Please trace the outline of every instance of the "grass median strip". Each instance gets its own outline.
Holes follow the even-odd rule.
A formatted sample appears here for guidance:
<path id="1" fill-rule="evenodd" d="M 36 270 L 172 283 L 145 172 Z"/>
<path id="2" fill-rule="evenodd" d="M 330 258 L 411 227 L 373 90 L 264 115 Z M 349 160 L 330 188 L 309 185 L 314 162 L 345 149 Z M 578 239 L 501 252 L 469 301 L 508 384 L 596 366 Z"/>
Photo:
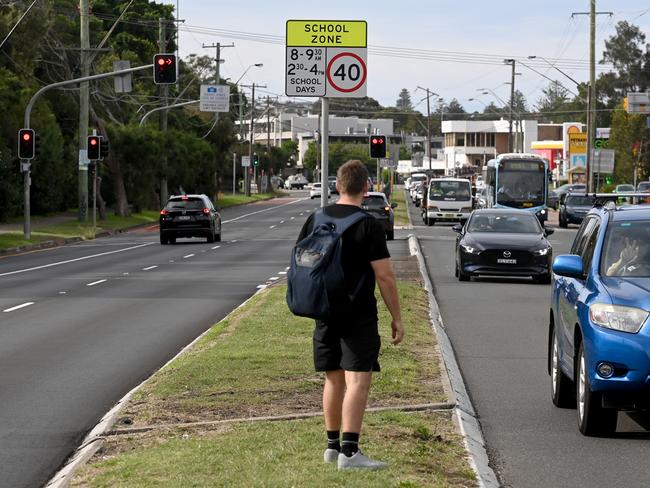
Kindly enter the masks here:
<path id="1" fill-rule="evenodd" d="M 320 411 L 323 375 L 313 372 L 311 345 L 312 321 L 291 316 L 284 301 L 285 285 L 267 288 L 212 328 L 193 348 L 156 374 L 135 395 L 122 413 L 122 422 L 114 428 L 165 425 L 142 433 L 111 436 L 96 456 L 78 475 L 73 486 L 390 486 L 472 486 L 474 477 L 466 461 L 462 442 L 453 428 L 450 412 L 412 412 L 386 411 L 368 414 L 363 436 L 364 444 L 372 455 L 390 461 L 395 466 L 387 473 L 339 473 L 331 466 L 323 466 L 321 455 L 324 448 L 322 418 L 276 421 L 242 422 L 178 429 L 173 424 L 251 417 L 272 416 Z M 387 310 L 380 306 L 381 333 L 384 344 L 380 361 L 383 371 L 376 375 L 371 393 L 370 406 L 399 406 L 447 401 L 441 382 L 434 337 L 428 322 L 426 293 L 416 284 L 400 283 L 399 288 L 407 334 L 406 342 L 396 347 L 389 344 L 390 332 Z"/>
<path id="2" fill-rule="evenodd" d="M 405 199 L 405 194 L 404 187 L 400 185 L 401 186 L 395 186 L 392 194 L 391 195 L 391 201 L 398 204 L 397 208 L 394 209 L 395 225 L 398 226 L 409 226 L 408 211 L 408 206 Z"/>

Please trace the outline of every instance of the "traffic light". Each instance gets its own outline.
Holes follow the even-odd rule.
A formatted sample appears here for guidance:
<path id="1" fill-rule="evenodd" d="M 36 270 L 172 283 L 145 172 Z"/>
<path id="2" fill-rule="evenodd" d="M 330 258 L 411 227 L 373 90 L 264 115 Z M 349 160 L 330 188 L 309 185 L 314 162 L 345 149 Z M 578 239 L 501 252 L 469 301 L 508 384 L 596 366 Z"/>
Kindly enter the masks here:
<path id="1" fill-rule="evenodd" d="M 380 135 L 370 136 L 370 157 L 375 158 L 385 158 L 387 150 L 386 136 Z"/>
<path id="2" fill-rule="evenodd" d="M 92 161 L 99 160 L 101 155 L 100 153 L 101 143 L 101 137 L 93 135 L 92 136 L 88 136 L 87 141 L 87 155 L 88 159 Z"/>
<path id="3" fill-rule="evenodd" d="M 20 159 L 33 159 L 35 156 L 35 134 L 33 129 L 24 128 L 19 130 L 18 141 L 18 155 Z"/>
<path id="4" fill-rule="evenodd" d="M 110 148 L 109 141 L 105 137 L 101 137 L 100 146 L 100 159 L 103 160 L 105 159 L 109 156 L 110 152 Z"/>
<path id="5" fill-rule="evenodd" d="M 253 155 L 253 162 L 254 166 L 259 166 L 259 157 L 255 152 Z"/>
<path id="6" fill-rule="evenodd" d="M 176 61 L 176 54 L 156 54 L 154 57 L 154 83 L 159 85 L 164 84 L 172 84 L 176 83 L 177 76 Z"/>

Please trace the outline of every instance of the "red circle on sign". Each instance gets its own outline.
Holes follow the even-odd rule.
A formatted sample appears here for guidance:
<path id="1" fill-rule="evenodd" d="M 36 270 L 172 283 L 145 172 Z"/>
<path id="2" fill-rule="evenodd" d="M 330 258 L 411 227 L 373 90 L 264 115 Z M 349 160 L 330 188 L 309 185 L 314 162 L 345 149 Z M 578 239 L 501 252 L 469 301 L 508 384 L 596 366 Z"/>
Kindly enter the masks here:
<path id="1" fill-rule="evenodd" d="M 342 52 L 333 57 L 332 60 L 328 63 L 327 70 L 327 77 L 330 84 L 337 90 L 341 92 L 348 93 L 355 91 L 361 87 L 365 82 L 367 74 L 367 69 L 365 64 L 362 58 L 356 54 L 351 52 Z M 334 62 L 341 57 L 345 56 L 350 56 L 356 59 L 360 64 L 363 70 L 363 75 L 360 82 L 353 87 L 348 89 L 342 88 L 336 85 L 332 79 L 331 74 L 331 67 Z"/>

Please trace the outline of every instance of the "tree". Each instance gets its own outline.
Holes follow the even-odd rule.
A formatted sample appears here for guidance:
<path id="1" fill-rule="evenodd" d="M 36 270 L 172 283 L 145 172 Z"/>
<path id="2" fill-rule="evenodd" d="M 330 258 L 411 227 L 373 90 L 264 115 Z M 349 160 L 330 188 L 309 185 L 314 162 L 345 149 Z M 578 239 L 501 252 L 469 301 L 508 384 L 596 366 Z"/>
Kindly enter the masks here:
<path id="1" fill-rule="evenodd" d="M 614 83 L 617 89 L 623 91 L 646 91 L 650 85 L 650 45 L 646 44 L 646 35 L 636 26 L 625 21 L 620 21 L 616 27 L 616 34 L 605 41 L 605 49 L 601 63 L 611 62 L 618 73 Z"/>
<path id="2" fill-rule="evenodd" d="M 404 87 L 400 92 L 398 96 L 398 100 L 396 102 L 396 109 L 404 111 L 410 111 L 413 109 L 410 95 L 409 91 Z"/>
<path id="3" fill-rule="evenodd" d="M 523 93 L 519 90 L 515 90 L 513 97 L 513 111 L 515 115 L 519 114 L 522 116 L 528 112 L 527 101 Z M 509 112 L 509 105 L 508 110 Z"/>
<path id="4" fill-rule="evenodd" d="M 376 100 L 370 97 L 365 97 L 361 98 L 330 98 L 329 103 L 330 113 L 342 116 L 356 116 L 362 118 L 371 118 L 373 114 L 383 108 Z M 312 113 L 317 114 L 321 114 L 321 102 L 317 101 L 312 104 Z"/>
<path id="5" fill-rule="evenodd" d="M 540 114 L 542 121 L 564 122 L 572 119 L 571 115 L 555 113 L 564 111 L 569 101 L 568 90 L 558 81 L 553 81 L 546 88 L 542 90 L 543 95 L 537 101 L 535 108 Z"/>
<path id="6" fill-rule="evenodd" d="M 444 105 L 444 118 L 448 120 L 463 120 L 466 116 L 466 111 L 464 108 L 456 98 L 453 98 L 448 104 Z M 440 111 L 440 105 L 439 108 Z"/>
<path id="7" fill-rule="evenodd" d="M 621 102 L 612 116 L 611 132 L 609 142 L 609 148 L 616 150 L 616 161 L 614 171 L 614 179 L 616 183 L 629 183 L 633 181 L 635 166 L 639 168 L 644 175 L 650 175 L 650 135 L 646 125 L 646 116 L 629 114 L 624 110 Z"/>

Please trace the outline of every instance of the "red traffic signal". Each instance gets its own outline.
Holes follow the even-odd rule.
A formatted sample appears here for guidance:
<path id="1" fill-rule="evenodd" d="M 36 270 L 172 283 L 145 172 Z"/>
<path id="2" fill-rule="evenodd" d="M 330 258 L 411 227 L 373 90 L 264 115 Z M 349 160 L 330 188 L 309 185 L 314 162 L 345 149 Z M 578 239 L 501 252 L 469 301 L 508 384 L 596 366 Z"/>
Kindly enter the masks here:
<path id="1" fill-rule="evenodd" d="M 172 84 L 176 83 L 177 75 L 177 71 L 176 54 L 156 54 L 154 57 L 154 84 Z"/>
<path id="2" fill-rule="evenodd" d="M 101 136 L 88 136 L 87 143 L 87 155 L 88 159 L 92 161 L 100 159 L 101 153 L 100 155 L 101 140 Z"/>
<path id="3" fill-rule="evenodd" d="M 33 129 L 24 128 L 19 130 L 18 141 L 18 155 L 20 159 L 33 159 L 35 156 L 35 134 Z"/>
<path id="4" fill-rule="evenodd" d="M 386 140 L 386 136 L 380 135 L 378 136 L 372 136 L 370 139 L 370 157 L 375 158 L 385 158 L 387 150 Z"/>

